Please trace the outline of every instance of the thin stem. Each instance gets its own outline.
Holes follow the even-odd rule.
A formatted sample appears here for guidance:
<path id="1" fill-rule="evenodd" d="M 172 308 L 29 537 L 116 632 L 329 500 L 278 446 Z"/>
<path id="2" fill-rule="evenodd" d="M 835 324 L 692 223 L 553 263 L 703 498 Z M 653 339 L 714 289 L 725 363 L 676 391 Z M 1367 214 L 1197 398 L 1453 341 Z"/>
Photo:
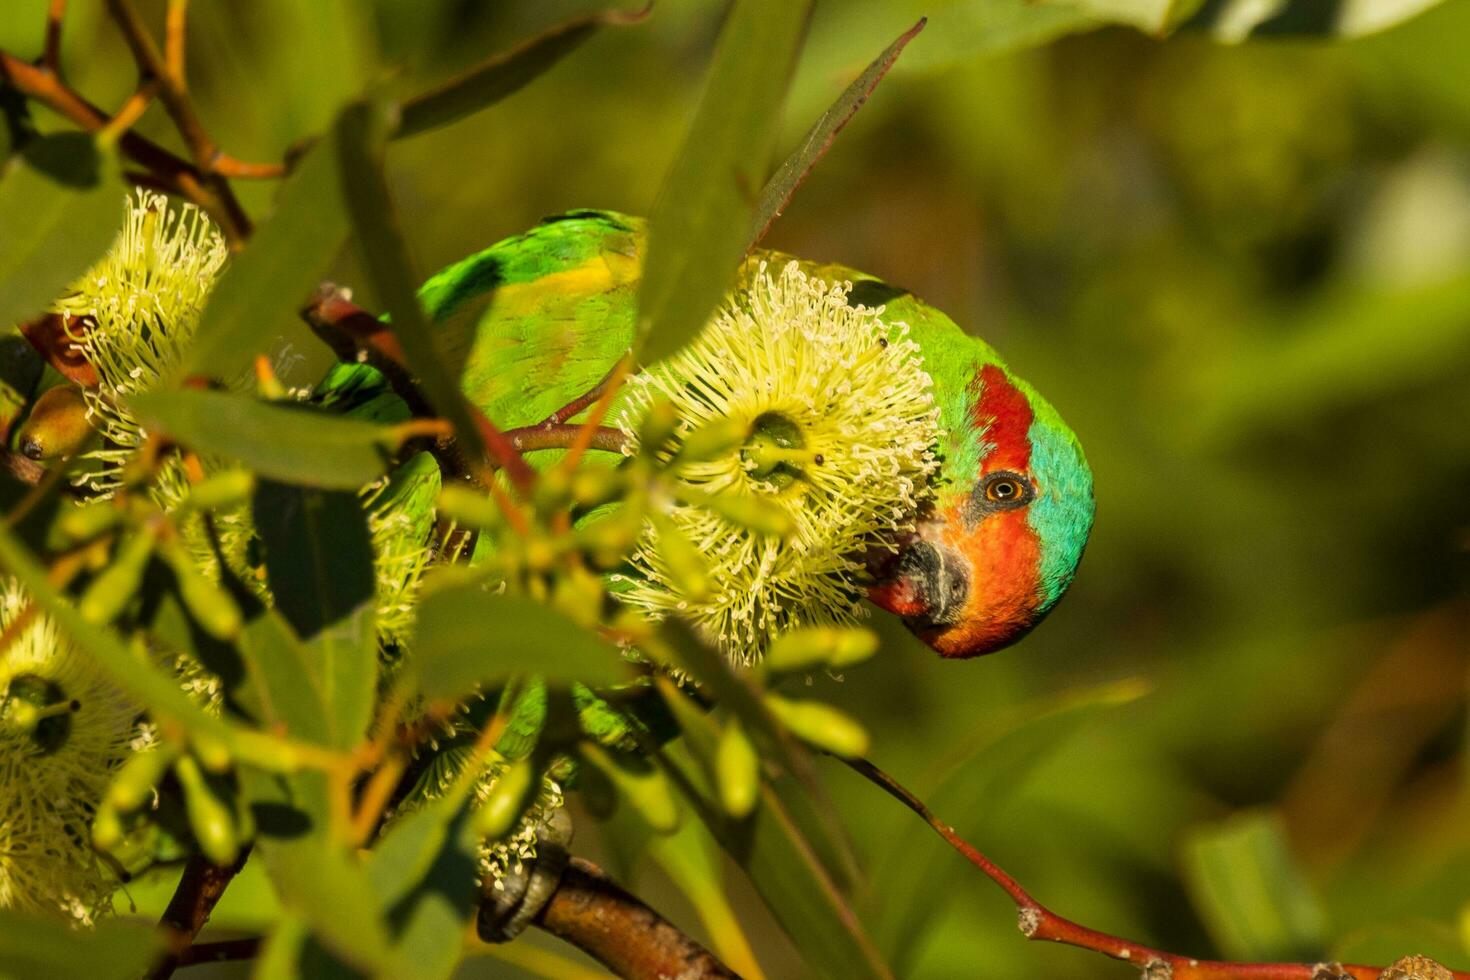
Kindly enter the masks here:
<path id="1" fill-rule="evenodd" d="M 220 182 L 220 189 L 206 187 L 202 173 L 186 161 L 143 136 L 129 130 L 121 135 L 117 146 L 124 155 L 144 168 L 144 174 L 127 174 L 129 178 L 154 188 L 181 196 L 200 206 L 214 218 L 234 246 L 238 246 L 250 234 L 250 221 L 226 184 Z M 0 78 L 25 96 L 38 102 L 67 119 L 86 132 L 95 133 L 103 129 L 113 117 L 85 99 L 51 71 L 28 63 L 0 49 Z"/>
<path id="2" fill-rule="evenodd" d="M 150 79 L 141 83 L 137 89 L 99 132 L 104 138 L 115 140 L 132 128 L 151 105 L 157 94 L 158 86 L 156 80 Z"/>
<path id="3" fill-rule="evenodd" d="M 187 92 L 186 65 L 185 56 L 188 0 L 169 0 L 166 17 L 165 34 L 165 56 L 167 71 L 181 92 Z"/>
<path id="4" fill-rule="evenodd" d="M 1032 897 L 1015 879 L 961 837 L 952 827 L 938 818 L 926 804 L 885 771 L 866 759 L 843 759 L 846 764 L 917 814 L 954 849 L 1005 891 L 1017 908 L 1019 928 L 1028 939 L 1051 941 L 1094 951 L 1142 968 L 1146 980 L 1315 980 L 1346 975 L 1356 980 L 1377 980 L 1383 968 L 1358 965 L 1281 963 L 1237 963 L 1196 959 L 1170 953 L 1093 929 L 1057 915 Z M 1470 973 L 1449 971 L 1454 980 L 1470 980 Z"/>
<path id="5" fill-rule="evenodd" d="M 45 70 L 60 77 L 60 55 L 62 36 L 62 27 L 67 4 L 66 0 L 50 0 L 48 8 L 42 64 Z"/>
<path id="6" fill-rule="evenodd" d="M 202 175 L 212 174 L 216 152 L 216 147 L 199 119 L 183 85 L 181 77 L 172 71 L 131 0 L 107 0 L 107 7 L 122 34 L 140 69 L 160 82 L 160 97 L 194 158 L 194 163 Z M 171 9 L 170 22 L 174 19 Z"/>

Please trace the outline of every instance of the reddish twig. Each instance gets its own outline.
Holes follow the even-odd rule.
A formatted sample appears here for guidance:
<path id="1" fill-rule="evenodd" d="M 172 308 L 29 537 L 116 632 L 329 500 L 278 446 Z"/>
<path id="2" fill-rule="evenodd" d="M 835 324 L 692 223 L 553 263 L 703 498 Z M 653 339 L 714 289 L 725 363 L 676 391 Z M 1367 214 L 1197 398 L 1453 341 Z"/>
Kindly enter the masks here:
<path id="1" fill-rule="evenodd" d="M 533 921 L 539 927 L 582 949 L 618 976 L 631 980 L 654 980 L 673 976 L 693 980 L 738 977 L 709 951 L 615 883 L 595 864 L 573 857 L 554 893 Z"/>
<path id="2" fill-rule="evenodd" d="M 538 427 L 549 427 L 566 423 L 601 398 L 608 388 L 620 374 L 622 367 L 620 363 L 614 365 L 600 381 L 586 392 L 555 411 L 539 423 Z"/>
<path id="3" fill-rule="evenodd" d="M 890 775 L 866 759 L 844 760 L 849 766 L 917 814 L 951 846 L 1006 892 L 1017 908 L 1019 929 L 1030 940 L 1057 942 L 1097 952 L 1142 968 L 1146 980 L 1339 980 L 1345 976 L 1357 980 L 1378 980 L 1383 968 L 1359 965 L 1282 963 L 1239 963 L 1198 959 L 1174 954 L 1096 930 L 1059 916 L 1037 901 L 1011 876 L 965 840 L 952 827 L 938 818 L 923 802 Z M 1449 971 L 1454 980 L 1470 980 L 1470 973 Z"/>
<path id="4" fill-rule="evenodd" d="M 504 434 L 516 451 L 522 453 L 530 451 L 549 449 L 568 449 L 583 437 L 583 425 L 564 424 L 545 424 L 515 429 L 506 430 Z M 603 426 L 592 427 L 588 448 L 620 453 L 627 443 L 627 438 L 619 429 Z"/>

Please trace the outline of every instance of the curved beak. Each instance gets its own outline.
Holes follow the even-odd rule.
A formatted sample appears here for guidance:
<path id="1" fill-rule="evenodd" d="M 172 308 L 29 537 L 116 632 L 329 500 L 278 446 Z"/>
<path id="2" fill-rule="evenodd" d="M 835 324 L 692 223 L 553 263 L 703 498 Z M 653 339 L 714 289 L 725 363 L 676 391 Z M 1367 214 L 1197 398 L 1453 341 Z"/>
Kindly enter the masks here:
<path id="1" fill-rule="evenodd" d="M 869 599 L 876 605 L 903 618 L 911 630 L 924 638 L 926 633 L 948 625 L 961 613 L 969 597 L 969 569 L 961 556 L 951 548 L 916 535 L 901 543 L 897 552 L 882 556 L 868 564 L 875 579 L 868 592 Z"/>

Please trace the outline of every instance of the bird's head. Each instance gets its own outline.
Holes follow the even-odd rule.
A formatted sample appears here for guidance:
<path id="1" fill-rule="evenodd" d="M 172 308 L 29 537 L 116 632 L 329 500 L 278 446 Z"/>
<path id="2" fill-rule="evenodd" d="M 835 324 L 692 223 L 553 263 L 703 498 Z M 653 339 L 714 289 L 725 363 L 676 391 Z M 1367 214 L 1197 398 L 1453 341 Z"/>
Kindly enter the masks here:
<path id="1" fill-rule="evenodd" d="M 1077 439 L 1055 411 L 1033 388 L 991 361 L 977 367 L 962 399 L 943 407 L 950 433 L 937 497 L 909 535 L 869 564 L 875 579 L 868 596 L 878 606 L 899 615 L 917 636 L 946 658 L 965 658 L 999 650 L 1024 636 L 1051 610 L 1073 579 L 1093 522 L 1094 504 L 1091 473 Z"/>

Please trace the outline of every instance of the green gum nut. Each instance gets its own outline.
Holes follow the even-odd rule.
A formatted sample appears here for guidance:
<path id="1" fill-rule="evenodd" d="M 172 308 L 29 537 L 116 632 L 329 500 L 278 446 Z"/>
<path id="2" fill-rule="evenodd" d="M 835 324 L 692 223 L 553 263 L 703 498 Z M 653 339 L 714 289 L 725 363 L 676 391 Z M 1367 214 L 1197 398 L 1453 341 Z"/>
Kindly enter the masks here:
<path id="1" fill-rule="evenodd" d="M 82 542 L 90 540 L 117 526 L 124 518 L 124 512 L 114 501 L 108 500 L 70 508 L 63 513 L 58 521 L 57 528 L 61 535 L 71 542 Z"/>
<path id="2" fill-rule="evenodd" d="M 46 390 L 36 401 L 28 417 L 17 432 L 16 442 L 22 454 L 33 460 L 46 461 L 73 455 L 84 447 L 93 435 L 94 431 L 87 416 L 87 405 L 81 389 L 73 384 L 63 384 Z"/>
<path id="3" fill-rule="evenodd" d="M 475 813 L 473 828 L 478 837 L 491 841 L 500 841 L 512 832 L 531 803 L 537 788 L 539 770 L 530 758 L 509 762 L 497 777 L 488 794 Z"/>
<path id="4" fill-rule="evenodd" d="M 692 602 L 703 602 L 711 596 L 711 586 L 705 561 L 697 548 L 674 522 L 657 509 L 652 509 L 650 515 L 657 533 L 657 550 L 684 596 Z"/>
<path id="5" fill-rule="evenodd" d="M 608 570 L 618 567 L 637 544 L 643 518 L 637 508 L 625 505 L 615 513 L 594 521 L 576 531 L 574 537 L 574 544 L 585 552 L 590 561 L 599 569 Z"/>
<path id="6" fill-rule="evenodd" d="M 715 764 L 720 800 L 727 813 L 741 820 L 752 812 L 758 799 L 760 781 L 759 758 L 739 723 L 732 719 L 722 730 L 716 749 Z"/>
<path id="7" fill-rule="evenodd" d="M 184 793 L 185 803 L 190 826 L 202 854 L 214 864 L 223 868 L 233 864 L 239 853 L 239 842 L 235 830 L 232 807 L 217 797 L 193 757 L 186 755 L 176 760 L 175 771 Z"/>
<path id="8" fill-rule="evenodd" d="M 594 743 L 584 742 L 579 745 L 579 754 L 606 777 L 613 784 L 621 798 L 627 801 L 651 829 L 662 834 L 672 833 L 681 823 L 681 814 L 672 789 L 662 771 L 642 758 L 610 753 Z"/>
<path id="9" fill-rule="evenodd" d="M 89 586 L 78 603 L 78 611 L 83 618 L 92 623 L 100 625 L 109 623 L 116 618 L 139 588 L 143 574 L 156 544 L 156 536 L 150 528 L 144 528 L 126 540 L 119 546 L 112 562 Z"/>
<path id="10" fill-rule="evenodd" d="M 773 695 L 765 695 L 764 702 L 770 711 L 793 734 L 816 747 L 841 757 L 854 758 L 865 755 L 869 747 L 869 735 L 860 724 L 845 714 L 827 705 L 809 701 L 792 701 Z"/>
<path id="11" fill-rule="evenodd" d="M 839 669 L 858 664 L 871 657 L 878 649 L 878 638 L 872 631 L 860 628 L 816 627 L 794 630 L 785 634 L 775 640 L 765 658 L 764 665 L 770 671 L 780 673 L 809 671 L 824 667 Z"/>
<path id="12" fill-rule="evenodd" d="M 495 530 L 502 524 L 502 516 L 496 504 L 487 496 L 466 486 L 453 485 L 443 488 L 438 495 L 437 506 L 442 513 L 458 523 L 484 530 Z"/>
<path id="13" fill-rule="evenodd" d="M 562 509 L 571 497 L 572 478 L 562 467 L 557 466 L 538 474 L 533 490 L 533 502 L 540 512 L 551 513 Z"/>
<path id="14" fill-rule="evenodd" d="M 210 511 L 230 509 L 244 504 L 250 499 L 256 484 L 255 474 L 246 470 L 231 470 L 212 475 L 194 486 L 183 503 L 185 507 L 199 511 Z"/>
<path id="15" fill-rule="evenodd" d="M 103 804 L 121 814 L 132 813 L 142 808 L 150 799 L 155 787 L 162 779 L 167 769 L 178 757 L 178 750 L 169 745 L 161 745 L 150 749 L 133 753 L 119 770 L 108 790 Z"/>
<path id="16" fill-rule="evenodd" d="M 180 599 L 199 625 L 211 636 L 222 641 L 229 641 L 238 636 L 243 624 L 242 612 L 226 591 L 209 579 L 194 563 L 192 557 L 177 539 L 171 539 L 160 546 L 161 555 L 174 572 Z"/>

